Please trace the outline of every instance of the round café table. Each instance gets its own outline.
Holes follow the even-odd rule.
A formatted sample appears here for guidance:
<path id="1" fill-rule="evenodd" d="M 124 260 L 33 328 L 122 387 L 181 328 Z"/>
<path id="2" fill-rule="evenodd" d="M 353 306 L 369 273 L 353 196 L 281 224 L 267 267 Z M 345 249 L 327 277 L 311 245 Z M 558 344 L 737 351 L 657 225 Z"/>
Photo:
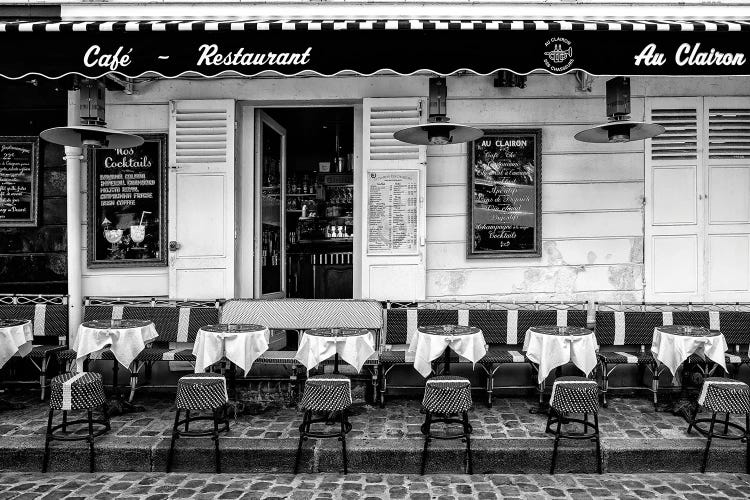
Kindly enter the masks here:
<path id="1" fill-rule="evenodd" d="M 90 355 L 109 347 L 117 361 L 129 370 L 131 364 L 145 347 L 149 343 L 159 336 L 152 321 L 136 319 L 113 319 L 111 320 L 95 320 L 87 321 L 81 324 L 71 342 L 72 349 L 76 351 L 76 372 L 82 372 L 85 360 Z M 129 402 L 119 391 L 117 377 L 113 376 L 113 390 L 114 396 L 110 401 L 110 412 L 121 413 L 140 411 L 146 410 Z"/>
<path id="2" fill-rule="evenodd" d="M 587 376 L 595 369 L 598 363 L 597 355 L 598 345 L 593 331 L 581 327 L 547 325 L 549 326 L 535 326 L 528 329 L 525 336 L 524 349 L 526 356 L 537 368 L 537 379 L 539 391 L 539 401 L 538 406 L 530 411 L 534 413 L 543 413 L 547 409 L 544 402 L 545 381 L 552 371 L 571 362 Z"/>
<path id="3" fill-rule="evenodd" d="M 316 328 L 306 330 L 301 338 L 295 358 L 307 368 L 308 372 L 329 358 L 334 357 L 334 373 L 339 373 L 339 357 L 356 369 L 359 373 L 367 360 L 376 352 L 375 345 L 375 336 L 373 330 L 363 329 Z"/>
<path id="4" fill-rule="evenodd" d="M 725 337 L 720 331 L 712 330 L 703 327 L 676 325 L 655 327 L 651 348 L 654 358 L 668 368 L 674 377 L 678 369 L 691 355 L 695 354 L 710 359 L 722 367 L 726 374 L 725 353 L 728 348 Z"/>
<path id="5" fill-rule="evenodd" d="M 197 332 L 194 346 L 192 351 L 196 358 L 195 367 L 195 373 L 202 373 L 209 367 L 223 358 L 227 359 L 246 373 L 250 370 L 255 360 L 269 349 L 269 329 L 264 326 L 253 324 L 215 324 L 201 327 Z"/>
<path id="6" fill-rule="evenodd" d="M 30 320 L 18 319 L 0 319 L 0 369 L 15 355 L 25 356 L 29 354 L 32 348 L 33 332 L 32 324 Z M 0 408 L 16 408 L 16 405 L 0 398 Z"/>
<path id="7" fill-rule="evenodd" d="M 444 374 L 450 374 L 450 354 L 449 347 L 460 356 L 464 357 L 474 364 L 487 354 L 488 348 L 482 332 L 479 328 L 461 325 L 431 325 L 418 327 L 416 332 L 411 341 L 408 351 L 414 355 L 414 367 L 426 379 L 432 372 L 432 361 L 444 354 Z"/>

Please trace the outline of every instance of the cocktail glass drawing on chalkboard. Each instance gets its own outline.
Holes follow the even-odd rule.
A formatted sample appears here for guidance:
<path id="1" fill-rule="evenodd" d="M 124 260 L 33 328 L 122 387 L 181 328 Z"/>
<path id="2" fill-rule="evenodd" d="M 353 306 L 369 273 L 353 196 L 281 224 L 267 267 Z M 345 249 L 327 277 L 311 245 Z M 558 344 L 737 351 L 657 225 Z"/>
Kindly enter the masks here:
<path id="1" fill-rule="evenodd" d="M 111 244 L 110 250 L 113 254 L 118 251 L 118 243 L 122 240 L 123 234 L 123 229 L 104 229 L 104 235 L 105 239 Z"/>
<path id="2" fill-rule="evenodd" d="M 144 248 L 139 245 L 145 240 L 145 229 L 146 229 L 145 225 L 130 225 L 130 237 L 134 244 L 133 249 L 137 249 L 139 250 Z"/>

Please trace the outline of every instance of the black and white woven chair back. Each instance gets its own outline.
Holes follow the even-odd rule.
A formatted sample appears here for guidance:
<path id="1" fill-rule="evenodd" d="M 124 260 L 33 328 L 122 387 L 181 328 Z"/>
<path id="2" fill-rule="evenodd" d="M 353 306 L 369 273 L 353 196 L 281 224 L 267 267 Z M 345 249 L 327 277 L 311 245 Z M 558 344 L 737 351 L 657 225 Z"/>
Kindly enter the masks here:
<path id="1" fill-rule="evenodd" d="M 327 374 L 325 375 L 319 375 L 308 378 L 306 382 L 302 399 L 300 406 L 306 410 L 317 412 L 324 412 L 341 411 L 352 405 L 351 382 L 349 378 L 343 375 L 337 374 Z"/>
<path id="2" fill-rule="evenodd" d="M 228 398 L 226 380 L 224 376 L 214 373 L 198 373 L 184 376 L 179 379 L 175 404 L 178 409 L 185 410 L 214 410 L 221 407 L 228 402 Z"/>
<path id="3" fill-rule="evenodd" d="M 597 413 L 599 408 L 598 396 L 599 392 L 599 388 L 596 381 L 584 377 L 574 376 L 559 377 L 554 383 L 550 403 L 551 407 L 560 413 Z"/>
<path id="4" fill-rule="evenodd" d="M 423 400 L 423 407 L 429 412 L 446 414 L 466 412 L 472 408 L 471 385 L 468 379 L 461 377 L 447 376 L 437 376 L 427 380 Z"/>
<path id="5" fill-rule="evenodd" d="M 735 380 L 717 377 L 710 377 L 705 379 L 698 402 L 706 409 L 713 412 L 724 412 L 740 414 L 750 413 L 750 386 L 742 382 Z"/>
<path id="6" fill-rule="evenodd" d="M 102 405 L 106 402 L 102 379 L 101 375 L 97 373 L 87 372 L 81 373 L 67 373 L 54 377 L 51 381 L 51 387 L 50 408 L 57 410 L 69 410 L 92 409 Z"/>

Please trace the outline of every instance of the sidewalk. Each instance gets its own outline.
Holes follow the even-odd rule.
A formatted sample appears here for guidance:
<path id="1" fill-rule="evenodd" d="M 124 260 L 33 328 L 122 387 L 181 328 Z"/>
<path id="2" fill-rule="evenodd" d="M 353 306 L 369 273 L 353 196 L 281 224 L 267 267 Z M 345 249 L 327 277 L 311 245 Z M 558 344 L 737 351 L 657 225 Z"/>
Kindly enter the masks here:
<path id="1" fill-rule="evenodd" d="M 615 474 L 593 475 L 428 475 L 424 476 L 410 475 L 351 474 L 347 475 L 325 474 L 280 475 L 276 474 L 165 474 L 161 473 L 89 474 L 0 474 L 0 500 L 61 499 L 136 499 L 158 500 L 184 498 L 188 499 L 271 499 L 288 498 L 296 500 L 316 499 L 371 500 L 390 499 L 437 500 L 485 500 L 515 498 L 532 499 L 641 499 L 645 498 L 688 499 L 746 498 L 750 496 L 750 476 L 739 474 L 659 474 L 627 475 Z"/>

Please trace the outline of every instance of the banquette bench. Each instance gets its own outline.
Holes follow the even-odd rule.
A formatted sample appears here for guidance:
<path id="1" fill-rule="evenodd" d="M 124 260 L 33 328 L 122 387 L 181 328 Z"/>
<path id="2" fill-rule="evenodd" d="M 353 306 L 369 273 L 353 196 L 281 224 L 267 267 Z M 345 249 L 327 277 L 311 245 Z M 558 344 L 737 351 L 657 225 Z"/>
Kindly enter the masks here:
<path id="1" fill-rule="evenodd" d="M 636 365 L 652 374 L 651 390 L 655 406 L 658 402 L 659 376 L 668 370 L 654 359 L 651 350 L 654 328 L 665 325 L 686 325 L 703 327 L 713 330 L 721 330 L 730 348 L 725 357 L 728 369 L 737 370 L 740 365 L 750 363 L 747 353 L 750 340 L 750 304 L 730 303 L 701 304 L 696 303 L 595 303 L 595 331 L 600 348 L 599 355 L 602 378 L 602 389 L 605 406 L 609 385 L 609 377 L 616 368 L 625 365 Z M 706 375 L 715 371 L 718 365 L 711 366 L 698 355 L 692 355 L 687 362 L 698 366 Z"/>
<path id="2" fill-rule="evenodd" d="M 461 302 L 448 301 L 386 302 L 384 346 L 380 357 L 381 383 L 380 390 L 381 406 L 384 402 L 388 386 L 388 374 L 395 366 L 412 364 L 413 360 L 407 353 L 408 346 L 418 327 L 431 325 L 452 324 L 475 326 L 481 329 L 489 348 L 487 355 L 478 363 L 486 373 L 487 402 L 491 407 L 495 375 L 502 366 L 508 364 L 521 364 L 529 362 L 522 351 L 526 332 L 531 326 L 548 325 L 587 327 L 587 302 L 554 303 L 550 302 L 516 303 L 485 301 Z M 543 383 L 539 390 L 545 390 Z M 530 363 L 533 371 L 537 368 Z"/>
<path id="3" fill-rule="evenodd" d="M 24 360 L 28 360 L 39 372 L 39 382 L 41 390 L 41 399 L 44 400 L 47 383 L 46 379 L 49 362 L 58 353 L 66 349 L 68 342 L 68 295 L 12 295 L 2 294 L 0 298 L 0 319 L 24 319 L 32 321 L 34 338 L 32 344 L 32 350 Z M 3 369 L 9 370 L 10 366 Z"/>
<path id="4" fill-rule="evenodd" d="M 314 299 L 231 299 L 222 306 L 221 317 L 223 323 L 250 323 L 263 325 L 270 329 L 273 337 L 275 332 L 293 331 L 300 337 L 306 330 L 316 328 L 366 328 L 375 331 L 375 345 L 379 348 L 383 324 L 382 303 L 375 300 L 345 299 L 330 300 Z M 285 349 L 279 350 L 269 349 L 256 360 L 254 366 L 271 365 L 281 365 L 288 369 L 291 397 L 296 399 L 300 363 L 295 358 L 296 350 Z M 373 398 L 377 396 L 378 350 L 365 364 L 365 368 L 370 372 L 373 394 Z"/>

